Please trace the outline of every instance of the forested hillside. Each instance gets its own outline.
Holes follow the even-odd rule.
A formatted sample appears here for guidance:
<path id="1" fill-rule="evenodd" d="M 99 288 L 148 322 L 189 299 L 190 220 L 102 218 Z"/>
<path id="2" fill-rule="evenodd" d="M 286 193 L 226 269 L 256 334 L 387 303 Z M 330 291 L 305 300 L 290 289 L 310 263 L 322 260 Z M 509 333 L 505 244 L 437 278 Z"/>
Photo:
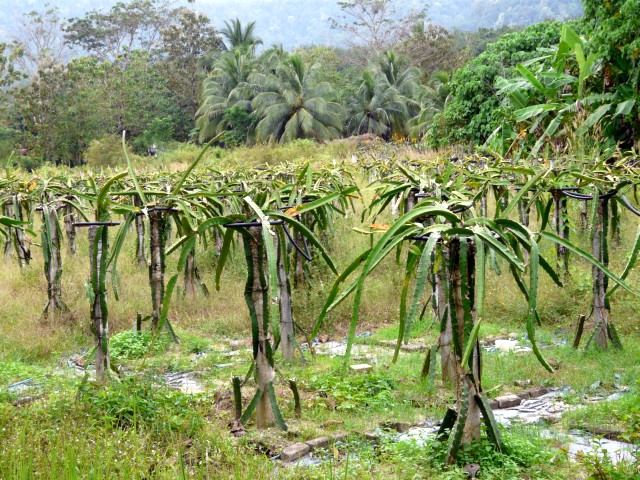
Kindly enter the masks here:
<path id="1" fill-rule="evenodd" d="M 267 45 L 281 44 L 286 48 L 315 44 L 341 45 L 348 39 L 331 30 L 328 18 L 339 16 L 340 10 L 335 0 L 298 1 L 294 0 L 241 0 L 235 1 L 195 0 L 192 4 L 182 0 L 175 4 L 187 6 L 208 15 L 215 27 L 222 27 L 224 19 L 239 17 L 244 22 L 257 20 L 257 31 Z M 550 0 L 483 0 L 419 1 L 402 2 L 408 10 L 426 4 L 431 21 L 451 29 L 475 30 L 479 28 L 491 28 L 513 25 L 524 26 L 550 19 L 564 20 L 582 15 L 582 6 L 580 0 L 561 2 Z M 116 4 L 115 0 L 76 1 L 62 0 L 54 3 L 65 18 L 80 17 L 92 9 L 107 9 Z M 16 17 L 36 7 L 34 2 L 22 2 L 17 6 L 8 0 L 0 0 L 0 8 L 14 14 L 0 18 L 0 31 L 11 31 Z"/>

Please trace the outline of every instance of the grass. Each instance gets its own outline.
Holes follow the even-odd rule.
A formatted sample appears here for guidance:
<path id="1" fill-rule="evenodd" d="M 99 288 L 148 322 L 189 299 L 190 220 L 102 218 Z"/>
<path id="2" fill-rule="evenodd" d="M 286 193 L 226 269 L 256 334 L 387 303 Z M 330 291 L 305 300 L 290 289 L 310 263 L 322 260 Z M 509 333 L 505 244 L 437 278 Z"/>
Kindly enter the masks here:
<path id="1" fill-rule="evenodd" d="M 325 452 L 330 460 L 315 468 L 285 467 L 265 457 L 265 449 L 277 450 L 292 443 L 342 431 L 366 433 L 389 421 L 414 424 L 441 417 L 455 396 L 436 381 L 436 389 L 420 378 L 425 352 L 401 352 L 398 362 L 391 365 L 392 349 L 380 344 L 396 342 L 402 269 L 390 255 L 366 282 L 358 332 L 371 331 L 371 336 L 358 338 L 356 344 L 367 347 L 355 353 L 354 361 L 375 365 L 370 375 L 345 371 L 341 358 L 306 356 L 307 363 L 278 364 L 277 395 L 290 431 L 257 432 L 250 423 L 248 436 L 237 439 L 229 434 L 228 424 L 234 420 L 230 376 L 246 376 L 251 356 L 247 343 L 250 323 L 243 296 L 245 268 L 240 247 L 226 268 L 220 293 L 214 289 L 215 254 L 210 250 L 197 250 L 198 269 L 211 295 L 187 300 L 178 292 L 172 302 L 169 317 L 181 339 L 180 345 L 152 344 L 130 332 L 138 312 L 148 314 L 151 310 L 147 271 L 135 264 L 133 235 L 129 236 L 120 260 L 120 301 L 109 294 L 110 324 L 116 363 L 128 374 L 102 391 L 85 379 L 71 375 L 67 362 L 92 348 L 85 284 L 88 273 L 87 242 L 83 231 L 78 237 L 78 256 L 63 255 L 63 297 L 70 309 L 70 316 L 51 325 L 39 319 L 47 295 L 39 249 L 34 244 L 32 265 L 21 272 L 14 260 L 2 264 L 0 283 L 0 478 L 258 478 L 412 478 L 463 479 L 465 462 L 478 461 L 483 467 L 481 478 L 588 478 L 594 471 L 588 462 L 570 464 L 557 441 L 543 438 L 539 427 L 516 427 L 504 432 L 509 451 L 497 455 L 485 442 L 474 446 L 461 459 L 462 464 L 442 469 L 443 445 L 422 446 L 382 440 L 376 445 L 356 437 Z M 493 396 L 521 390 L 514 382 L 529 379 L 533 385 L 573 388 L 571 401 L 578 404 L 596 381 L 604 384 L 597 394 L 614 392 L 613 382 L 634 387 L 640 377 L 640 333 L 636 315 L 640 299 L 620 290 L 612 300 L 612 314 L 625 347 L 624 351 L 574 351 L 570 346 L 579 314 L 589 312 L 590 270 L 586 264 L 572 260 L 571 276 L 563 290 L 542 275 L 538 302 L 544 325 L 536 331 L 545 356 L 559 367 L 553 375 L 546 372 L 531 354 L 485 352 L 483 386 Z M 480 335 L 482 340 L 511 337 L 527 346 L 525 331 L 526 303 L 507 274 L 491 273 L 488 280 L 485 320 Z M 337 157 L 348 156 L 350 146 L 339 142 L 322 146 L 305 141 L 288 145 L 210 153 L 210 164 L 271 163 L 283 158 L 325 164 Z M 607 424 L 632 440 L 640 429 L 636 414 L 625 414 L 638 404 L 636 390 L 618 401 L 594 405 L 566 416 L 556 428 L 566 430 Z M 340 270 L 370 244 L 368 238 L 351 230 L 361 222 L 358 213 L 336 220 L 326 241 Z M 294 315 L 307 332 L 313 327 L 335 277 L 324 269 L 313 267 L 313 289 L 294 292 Z M 161 379 L 162 373 L 195 371 L 206 392 L 192 396 L 173 391 Z M 347 300 L 328 316 L 322 332 L 337 340 L 344 338 L 351 315 L 351 304 Z M 438 328 L 428 314 L 412 329 L 411 344 L 432 345 L 437 342 Z M 612 250 L 612 270 L 621 272 L 635 228 L 624 228 L 621 245 Z M 163 168 L 179 169 L 195 154 L 189 146 L 167 153 Z M 293 397 L 284 379 L 297 378 L 303 405 L 302 419 L 295 419 Z M 33 385 L 21 392 L 9 391 L 6 387 L 32 377 Z M 243 402 L 246 407 L 254 391 L 252 379 L 243 388 Z M 168 257 L 167 272 L 175 271 L 176 257 Z M 639 285 L 638 269 L 628 277 L 632 285 Z M 553 250 L 543 244 L 543 255 L 553 259 Z M 588 249 L 585 235 L 578 239 Z"/>

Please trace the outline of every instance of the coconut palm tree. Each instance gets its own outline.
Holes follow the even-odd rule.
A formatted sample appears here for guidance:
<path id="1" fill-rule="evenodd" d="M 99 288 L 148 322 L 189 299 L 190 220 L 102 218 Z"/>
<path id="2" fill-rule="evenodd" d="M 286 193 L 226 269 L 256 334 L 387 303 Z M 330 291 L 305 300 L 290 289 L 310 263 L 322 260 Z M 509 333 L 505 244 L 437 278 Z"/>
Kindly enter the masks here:
<path id="1" fill-rule="evenodd" d="M 333 89 L 327 82 L 316 82 L 315 66 L 306 67 L 300 57 L 293 55 L 276 68 L 275 74 L 258 74 L 253 77 L 253 82 L 261 92 L 253 100 L 252 105 L 261 118 L 256 128 L 256 137 L 260 141 L 285 143 L 298 138 L 310 138 L 322 141 L 338 137 L 343 127 L 344 110 L 339 104 L 332 101 Z"/>
<path id="2" fill-rule="evenodd" d="M 386 80 L 390 86 L 395 87 L 401 95 L 405 97 L 409 103 L 418 106 L 417 101 L 424 88 L 421 82 L 422 73 L 419 68 L 414 66 L 405 67 L 407 64 L 406 60 L 395 53 L 395 52 L 391 51 L 383 54 L 378 61 L 376 65 L 377 70 Z"/>
<path id="3" fill-rule="evenodd" d="M 263 43 L 261 39 L 255 35 L 255 21 L 249 22 L 245 28 L 242 27 L 241 21 L 237 18 L 225 22 L 225 28 L 220 30 L 220 34 L 226 38 L 228 50 L 239 49 L 255 52 L 255 47 Z"/>
<path id="4" fill-rule="evenodd" d="M 422 138 L 431 124 L 434 116 L 438 113 L 444 110 L 449 98 L 450 90 L 448 85 L 449 79 L 449 74 L 442 71 L 438 71 L 433 73 L 424 89 L 420 99 L 421 108 L 419 113 L 410 120 L 409 124 L 411 137 Z"/>
<path id="5" fill-rule="evenodd" d="M 382 80 L 380 76 L 369 70 L 364 70 L 362 78 L 362 82 L 357 93 L 348 100 L 347 109 L 349 113 L 347 121 L 348 132 L 357 135 L 368 133 L 377 135 L 386 139 L 390 138 L 394 121 L 401 122 L 408 117 L 408 110 L 404 98 L 394 87 L 390 87 L 388 82 Z"/>
<path id="6" fill-rule="evenodd" d="M 405 137 L 408 132 L 408 123 L 410 119 L 418 115 L 420 111 L 420 98 L 425 90 L 424 86 L 420 83 L 421 73 L 417 67 L 405 67 L 406 61 L 392 52 L 385 52 L 369 70 L 364 72 L 362 84 L 357 94 L 350 99 L 348 108 L 350 113 L 347 125 L 351 132 L 356 134 L 367 133 L 373 133 L 381 136 L 387 140 L 392 137 Z"/>
<path id="7" fill-rule="evenodd" d="M 286 62 L 289 57 L 289 53 L 285 51 L 282 45 L 274 44 L 259 55 L 258 60 L 259 64 L 258 67 L 261 72 L 275 74 L 279 65 Z"/>
<path id="8" fill-rule="evenodd" d="M 250 78 L 255 69 L 256 60 L 253 54 L 242 49 L 236 49 L 229 52 L 225 52 L 216 63 L 211 75 L 204 81 L 203 98 L 202 104 L 196 114 L 196 126 L 200 129 L 199 141 L 206 141 L 225 129 L 224 112 L 235 106 L 240 106 L 248 112 L 252 112 L 251 101 L 254 95 L 254 89 L 250 83 Z"/>

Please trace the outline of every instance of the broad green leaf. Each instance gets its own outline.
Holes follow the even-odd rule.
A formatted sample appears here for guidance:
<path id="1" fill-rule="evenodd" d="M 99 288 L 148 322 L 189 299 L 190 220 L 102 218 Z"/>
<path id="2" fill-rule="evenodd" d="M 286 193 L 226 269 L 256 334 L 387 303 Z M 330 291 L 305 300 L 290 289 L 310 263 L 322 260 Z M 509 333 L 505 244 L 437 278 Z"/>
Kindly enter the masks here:
<path id="1" fill-rule="evenodd" d="M 631 99 L 633 100 L 627 100 L 622 102 L 617 105 L 614 115 L 616 116 L 619 115 L 625 116 L 629 114 L 635 105 L 635 99 Z"/>

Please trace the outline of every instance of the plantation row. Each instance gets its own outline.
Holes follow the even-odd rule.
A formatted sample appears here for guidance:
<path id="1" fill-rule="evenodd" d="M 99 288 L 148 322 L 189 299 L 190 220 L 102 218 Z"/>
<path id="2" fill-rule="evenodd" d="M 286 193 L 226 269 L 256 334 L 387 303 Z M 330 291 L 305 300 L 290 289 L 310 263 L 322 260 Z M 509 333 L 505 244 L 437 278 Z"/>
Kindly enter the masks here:
<path id="1" fill-rule="evenodd" d="M 87 286 L 95 344 L 96 379 L 106 382 L 110 370 L 107 285 L 118 300 L 118 265 L 127 233 L 135 230 L 137 263 L 149 268 L 151 311 L 137 322 L 148 320 L 154 335 L 165 329 L 174 337 L 168 310 L 178 279 L 183 277 L 185 294 L 207 293 L 198 280 L 196 249 L 215 248 L 217 288 L 234 243 L 241 239 L 247 266 L 245 297 L 252 323 L 253 360 L 247 377 L 255 376 L 256 393 L 244 412 L 237 408 L 237 419 L 244 425 L 255 412 L 258 428 L 274 425 L 287 429 L 275 396 L 275 352 L 279 349 L 284 360 L 294 360 L 298 335 L 312 340 L 321 330 L 326 317 L 337 305 L 354 295 L 345 362 L 350 355 L 367 278 L 388 254 L 405 255 L 399 329 L 394 362 L 413 325 L 430 306 L 441 327 L 438 343 L 428 349 L 421 375 L 433 382 L 439 352 L 444 383 L 454 385 L 458 405 L 447 413 L 441 429 L 450 430 L 448 459 L 453 462 L 461 445 L 479 438 L 483 419 L 491 441 L 502 450 L 502 441 L 482 387 L 479 331 L 483 320 L 487 268 L 499 272 L 505 264 L 528 304 L 527 333 L 534 353 L 544 368 L 553 371 L 535 342 L 535 329 L 543 320 L 536 309 L 540 269 L 561 288 L 573 256 L 593 266 L 593 330 L 586 345 L 623 348 L 610 319 L 611 299 L 616 291 L 636 292 L 625 281 L 638 256 L 640 238 L 637 234 L 626 268 L 618 275 L 608 269 L 610 244 L 619 237 L 623 210 L 638 215 L 638 164 L 631 158 L 585 162 L 569 159 L 513 164 L 507 160 L 487 158 L 408 160 L 387 146 L 361 150 L 349 162 L 334 162 L 333 168 L 316 168 L 284 163 L 276 167 L 226 171 L 199 165 L 207 148 L 185 172 L 177 173 L 136 174 L 129 161 L 129 171 L 105 175 L 80 174 L 40 179 L 9 174 L 0 181 L 1 233 L 5 240 L 5 257 L 14 256 L 23 268 L 29 264 L 34 226 L 39 225 L 48 295 L 42 318 L 52 321 L 67 314 L 61 284 L 63 230 L 70 255 L 76 255 L 75 239 L 79 229 L 88 228 L 90 276 Z M 340 273 L 322 239 L 336 216 L 345 215 L 362 193 L 355 179 L 368 174 L 374 197 L 364 211 L 371 225 L 361 233 L 371 236 L 371 245 Z M 302 332 L 291 314 L 292 278 L 299 288 L 308 282 L 308 261 L 320 258 L 337 278 L 312 332 Z M 581 248 L 570 239 L 568 204 L 579 201 L 581 228 L 590 231 L 591 252 Z M 555 246 L 555 259 L 545 258 L 539 246 L 544 239 Z M 178 256 L 176 272 L 166 272 L 167 255 Z M 236 398 L 240 398 L 241 378 L 233 381 Z M 390 217 L 391 224 L 376 223 Z M 289 383 L 296 395 L 295 381 Z"/>

